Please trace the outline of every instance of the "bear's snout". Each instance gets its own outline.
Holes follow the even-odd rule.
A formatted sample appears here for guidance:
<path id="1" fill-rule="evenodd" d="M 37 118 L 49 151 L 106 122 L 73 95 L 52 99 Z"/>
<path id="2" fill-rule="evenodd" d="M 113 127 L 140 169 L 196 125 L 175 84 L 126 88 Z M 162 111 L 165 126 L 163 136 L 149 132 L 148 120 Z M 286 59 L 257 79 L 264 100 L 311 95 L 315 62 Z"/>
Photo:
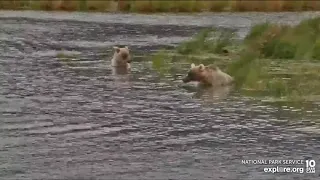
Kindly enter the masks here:
<path id="1" fill-rule="evenodd" d="M 185 83 L 187 83 L 191 81 L 189 77 L 187 76 L 185 77 L 181 80 Z"/>
<path id="2" fill-rule="evenodd" d="M 124 53 L 121 55 L 123 59 L 127 59 L 128 55 L 127 53 Z"/>

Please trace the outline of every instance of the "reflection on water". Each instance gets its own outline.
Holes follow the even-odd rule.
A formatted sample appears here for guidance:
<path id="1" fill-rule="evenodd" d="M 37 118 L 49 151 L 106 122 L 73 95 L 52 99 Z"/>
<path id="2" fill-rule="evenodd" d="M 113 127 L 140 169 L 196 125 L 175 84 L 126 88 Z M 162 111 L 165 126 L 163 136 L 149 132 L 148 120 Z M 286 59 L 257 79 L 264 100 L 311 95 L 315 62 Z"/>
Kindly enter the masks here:
<path id="1" fill-rule="evenodd" d="M 112 67 L 112 74 L 115 75 L 125 75 L 129 73 L 130 73 L 130 69 L 126 67 Z"/>
<path id="2" fill-rule="evenodd" d="M 233 87 L 231 86 L 219 86 L 217 87 L 201 88 L 201 87 L 197 89 L 197 90 L 193 97 L 198 98 L 199 98 L 204 101 L 214 102 L 216 101 L 220 101 L 226 99 Z"/>
<path id="3" fill-rule="evenodd" d="M 0 179 L 149 179 L 319 179 L 320 145 L 319 128 L 319 104 L 306 103 L 295 106 L 288 104 L 268 104 L 248 98 L 227 87 L 219 89 L 194 89 L 182 88 L 180 81 L 169 75 L 163 78 L 152 67 L 148 59 L 142 59 L 145 55 L 160 48 L 158 39 L 154 40 L 146 38 L 144 43 L 135 44 L 134 37 L 138 35 L 148 37 L 158 34 L 167 37 L 175 42 L 175 37 L 186 38 L 194 33 L 200 27 L 178 26 L 170 26 L 132 25 L 86 22 L 16 19 L 0 19 L 1 39 L 7 39 L 0 42 L 0 163 Z M 261 165 L 241 165 L 241 159 L 268 159 L 314 159 L 317 163 L 316 174 L 285 173 L 281 174 L 264 173 Z M 125 39 L 135 55 L 130 73 L 116 73 L 109 65 L 112 53 L 108 46 L 104 47 L 103 42 L 116 43 Z M 65 57 L 53 54 L 61 51 L 74 52 Z M 71 43 L 80 41 L 89 43 Z M 179 68 L 179 62 L 175 62 Z"/>

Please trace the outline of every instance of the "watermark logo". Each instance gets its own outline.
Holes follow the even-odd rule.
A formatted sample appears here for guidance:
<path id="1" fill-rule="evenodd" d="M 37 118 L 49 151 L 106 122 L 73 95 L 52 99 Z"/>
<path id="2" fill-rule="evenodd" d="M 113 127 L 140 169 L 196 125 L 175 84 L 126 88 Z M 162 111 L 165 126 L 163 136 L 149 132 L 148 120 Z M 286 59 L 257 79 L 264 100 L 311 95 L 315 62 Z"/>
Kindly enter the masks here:
<path id="1" fill-rule="evenodd" d="M 315 173 L 315 168 L 316 164 L 315 160 L 306 160 L 306 173 Z"/>
<path id="2" fill-rule="evenodd" d="M 281 159 L 257 159 L 253 160 L 241 160 L 241 163 L 247 165 L 255 165 L 264 166 L 263 171 L 267 173 L 299 173 L 301 174 L 306 173 L 311 174 L 315 174 L 316 163 L 315 160 L 308 160 L 296 159 L 298 160 L 292 159 L 287 159 L 289 160 Z"/>

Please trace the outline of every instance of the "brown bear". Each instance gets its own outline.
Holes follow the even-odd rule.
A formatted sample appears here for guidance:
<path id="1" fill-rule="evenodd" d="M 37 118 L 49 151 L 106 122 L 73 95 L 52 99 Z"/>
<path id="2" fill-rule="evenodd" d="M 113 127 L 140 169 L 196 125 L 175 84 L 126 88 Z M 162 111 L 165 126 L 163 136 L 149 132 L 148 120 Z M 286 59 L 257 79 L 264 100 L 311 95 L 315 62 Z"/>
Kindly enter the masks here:
<path id="1" fill-rule="evenodd" d="M 131 58 L 129 50 L 130 49 L 126 46 L 122 48 L 114 46 L 115 47 L 113 47 L 115 51 L 113 57 L 111 61 L 111 65 L 114 67 L 125 67 L 129 69 L 131 68 L 130 62 L 131 64 Z"/>
<path id="2" fill-rule="evenodd" d="M 202 64 L 198 65 L 200 66 L 195 66 L 195 64 L 193 62 L 191 65 L 191 68 L 188 73 L 187 76 L 182 79 L 184 83 L 187 83 L 193 81 L 199 82 L 199 85 L 202 86 L 202 85 L 207 86 L 222 86 L 231 84 L 234 81 L 232 77 L 229 75 L 221 71 L 217 66 L 213 65 L 205 66 Z"/>

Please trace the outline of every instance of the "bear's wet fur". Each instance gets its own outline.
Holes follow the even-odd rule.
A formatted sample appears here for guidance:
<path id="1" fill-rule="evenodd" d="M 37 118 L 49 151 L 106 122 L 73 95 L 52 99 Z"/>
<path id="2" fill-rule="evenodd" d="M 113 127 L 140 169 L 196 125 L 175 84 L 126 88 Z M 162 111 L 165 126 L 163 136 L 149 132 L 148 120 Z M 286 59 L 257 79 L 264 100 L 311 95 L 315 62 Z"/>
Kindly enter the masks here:
<path id="1" fill-rule="evenodd" d="M 115 49 L 113 57 L 111 61 L 111 66 L 116 67 L 124 67 L 128 69 L 132 68 L 131 67 L 130 62 L 131 64 L 131 57 L 130 52 L 128 46 L 121 47 L 115 46 L 113 47 L 114 51 Z"/>
<path id="2" fill-rule="evenodd" d="M 232 84 L 234 80 L 231 76 L 224 72 L 220 70 L 218 66 L 214 65 L 205 66 L 202 64 L 196 66 L 193 62 L 189 71 L 187 75 L 182 79 L 184 83 L 187 83 L 193 81 L 199 82 L 200 87 L 201 86 L 223 86 Z"/>

